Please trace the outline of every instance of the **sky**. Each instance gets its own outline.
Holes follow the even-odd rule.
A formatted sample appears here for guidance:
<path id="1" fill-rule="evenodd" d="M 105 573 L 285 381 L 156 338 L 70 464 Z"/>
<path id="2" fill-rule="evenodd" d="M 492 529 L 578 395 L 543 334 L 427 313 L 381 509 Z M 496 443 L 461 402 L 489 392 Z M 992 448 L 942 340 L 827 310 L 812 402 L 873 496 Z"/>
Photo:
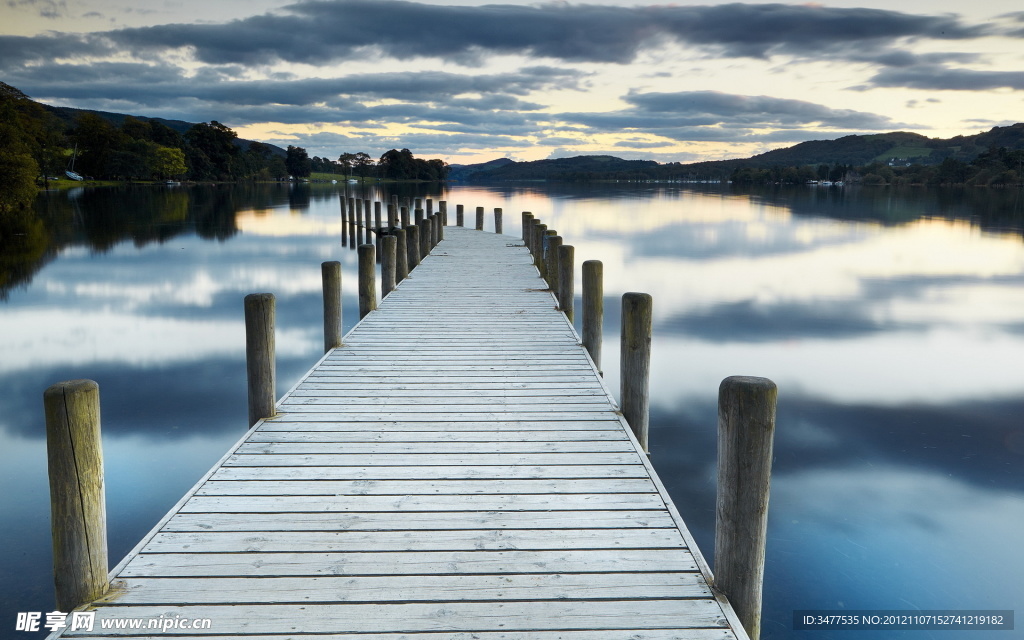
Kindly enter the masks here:
<path id="1" fill-rule="evenodd" d="M 266 0 L 157 0 L 143 5 L 133 0 L 0 0 L 0 79 L 44 103 L 196 122 L 221 121 L 244 138 L 307 148 L 309 155 L 335 159 L 342 153 L 365 152 L 376 158 L 391 148 L 409 148 L 416 156 L 469 164 L 504 157 L 521 160 L 600 154 L 665 162 L 687 162 L 743 157 L 805 141 L 900 130 L 945 138 L 1024 121 L 1024 13 L 1018 0 L 785 3 L 724 2 L 652 4 L 648 1 L 598 0 L 585 3 L 508 1 L 306 0 L 284 5 Z"/>

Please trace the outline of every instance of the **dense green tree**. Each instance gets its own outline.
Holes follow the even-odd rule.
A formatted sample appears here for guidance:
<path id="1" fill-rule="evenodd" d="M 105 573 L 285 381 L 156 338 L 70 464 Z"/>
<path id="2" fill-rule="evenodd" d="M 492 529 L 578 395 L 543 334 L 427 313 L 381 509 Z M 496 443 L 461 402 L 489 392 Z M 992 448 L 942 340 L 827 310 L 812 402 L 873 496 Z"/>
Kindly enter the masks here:
<path id="1" fill-rule="evenodd" d="M 236 162 L 240 154 L 235 142 L 237 135 L 233 130 L 214 120 L 209 123 L 199 123 L 190 128 L 184 136 L 189 148 L 188 158 L 193 178 L 207 180 L 230 180 L 236 177 Z"/>
<path id="2" fill-rule="evenodd" d="M 286 152 L 285 165 L 289 174 L 297 178 L 304 178 L 310 176 L 312 169 L 312 164 L 305 148 L 289 145 Z"/>

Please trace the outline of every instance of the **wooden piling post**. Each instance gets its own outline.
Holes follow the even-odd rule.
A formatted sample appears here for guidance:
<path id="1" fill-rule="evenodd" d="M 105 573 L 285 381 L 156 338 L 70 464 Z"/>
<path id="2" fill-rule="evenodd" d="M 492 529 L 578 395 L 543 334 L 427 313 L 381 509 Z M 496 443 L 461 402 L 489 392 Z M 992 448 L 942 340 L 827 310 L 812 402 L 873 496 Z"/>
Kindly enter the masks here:
<path id="1" fill-rule="evenodd" d="M 547 246 L 545 252 L 545 264 L 546 280 L 550 289 L 554 292 L 557 298 L 558 292 L 558 281 L 559 275 L 558 260 L 559 256 L 558 249 L 563 245 L 563 238 L 555 233 L 547 237 Z"/>
<path id="2" fill-rule="evenodd" d="M 396 263 L 397 251 L 397 238 L 393 235 L 386 235 L 381 237 L 382 253 L 381 258 L 382 299 L 388 295 L 396 287 L 396 279 L 397 267 Z"/>
<path id="3" fill-rule="evenodd" d="M 408 262 L 407 233 L 405 228 L 395 230 L 396 244 L 396 285 L 408 276 Z"/>
<path id="4" fill-rule="evenodd" d="M 436 237 L 436 244 L 444 240 L 444 229 L 446 225 L 446 214 L 442 212 L 438 212 L 435 216 L 435 220 L 437 225 L 435 239 Z M 441 201 L 442 206 L 445 201 Z"/>
<path id="5" fill-rule="evenodd" d="M 369 243 L 358 246 L 358 291 L 360 318 L 364 317 L 376 308 L 376 290 L 375 247 Z"/>
<path id="6" fill-rule="evenodd" d="M 369 244 L 373 244 L 373 235 L 371 231 L 371 201 L 368 199 L 364 199 L 364 237 L 363 242 Z"/>
<path id="7" fill-rule="evenodd" d="M 407 260 L 408 272 L 412 272 L 420 261 L 420 248 L 419 234 L 420 228 L 416 225 L 410 225 L 407 229 Z"/>
<path id="8" fill-rule="evenodd" d="M 410 224 L 409 210 L 407 206 L 401 206 L 400 209 L 400 214 L 401 224 L 402 228 L 409 228 Z"/>
<path id="9" fill-rule="evenodd" d="M 419 238 L 420 244 L 419 248 L 420 260 L 421 261 L 429 254 L 431 248 L 430 243 L 432 232 L 431 224 L 429 219 L 424 218 L 417 226 L 420 230 Z"/>
<path id="10" fill-rule="evenodd" d="M 734 376 L 725 379 L 720 385 L 718 411 L 718 480 L 714 563 L 715 587 L 726 595 L 751 639 L 758 640 L 760 632 L 768 505 L 777 395 L 777 386 L 767 378 Z"/>
<path id="11" fill-rule="evenodd" d="M 557 266 L 557 288 L 560 307 L 565 314 L 570 323 L 574 322 L 574 246 L 564 244 L 558 247 Z"/>
<path id="12" fill-rule="evenodd" d="M 456 204 L 456 210 L 457 226 L 461 227 L 465 227 L 464 220 L 464 205 L 460 204 Z"/>
<path id="13" fill-rule="evenodd" d="M 538 269 L 542 278 L 545 276 L 544 250 L 547 226 L 544 224 L 534 224 L 534 259 L 535 265 Z"/>
<path id="14" fill-rule="evenodd" d="M 398 214 L 400 210 L 399 198 L 397 194 L 392 194 L 390 197 L 389 212 L 389 226 L 393 228 L 398 226 Z M 394 217 L 390 216 L 393 211 Z"/>
<path id="15" fill-rule="evenodd" d="M 337 261 L 322 262 L 322 279 L 324 326 L 324 347 L 325 353 L 342 345 L 341 338 L 342 334 L 341 263 Z"/>
<path id="16" fill-rule="evenodd" d="M 503 213 L 502 208 L 494 208 L 494 214 L 495 234 L 503 234 Z"/>
<path id="17" fill-rule="evenodd" d="M 380 230 L 382 226 L 382 203 L 379 201 L 374 201 L 374 230 Z M 383 256 L 382 245 L 382 235 L 378 232 L 373 232 L 373 243 L 375 246 L 377 263 L 381 261 Z"/>
<path id="18" fill-rule="evenodd" d="M 648 438 L 649 414 L 649 383 L 652 325 L 652 297 L 645 293 L 628 292 L 622 295 L 620 376 L 621 398 L 621 411 L 637 438 L 645 453 L 649 453 Z"/>
<path id="19" fill-rule="evenodd" d="M 246 336 L 246 351 L 249 421 L 250 427 L 261 419 L 275 416 L 276 375 L 275 358 L 275 296 L 271 293 L 248 294 L 244 299 L 244 305 Z"/>
<path id="20" fill-rule="evenodd" d="M 417 226 L 422 225 L 424 218 L 424 212 L 422 208 L 417 207 L 414 211 L 414 222 Z"/>
<path id="21" fill-rule="evenodd" d="M 582 303 L 583 307 L 582 328 L 582 343 L 590 355 L 600 374 L 601 371 L 601 358 L 603 327 L 603 262 L 596 260 L 587 260 L 582 263 Z"/>
<path id="22" fill-rule="evenodd" d="M 443 226 L 448 226 L 447 205 L 447 201 L 442 199 L 439 203 L 439 212 L 441 216 Z M 443 240 L 443 233 L 442 238 Z"/>
<path id="23" fill-rule="evenodd" d="M 426 214 L 428 217 L 433 215 L 433 199 L 427 197 L 426 202 Z"/>
<path id="24" fill-rule="evenodd" d="M 529 217 L 526 222 L 526 226 L 524 229 L 525 239 L 525 243 L 532 256 L 535 256 L 534 243 L 536 225 L 540 224 L 539 220 L 533 217 Z"/>
<path id="25" fill-rule="evenodd" d="M 59 611 L 71 611 L 80 605 L 103 596 L 109 589 L 103 463 L 100 428 L 99 392 L 97 383 L 91 380 L 72 380 L 51 385 L 43 394 L 46 430 L 51 509 L 51 522 L 56 606 Z"/>
<path id="26" fill-rule="evenodd" d="M 476 230 L 484 230 L 484 207 L 480 206 L 476 208 Z"/>
<path id="27" fill-rule="evenodd" d="M 526 247 L 529 248 L 529 225 L 533 218 L 532 213 L 523 211 L 521 215 L 522 215 L 521 229 L 522 233 L 522 238 Z"/>

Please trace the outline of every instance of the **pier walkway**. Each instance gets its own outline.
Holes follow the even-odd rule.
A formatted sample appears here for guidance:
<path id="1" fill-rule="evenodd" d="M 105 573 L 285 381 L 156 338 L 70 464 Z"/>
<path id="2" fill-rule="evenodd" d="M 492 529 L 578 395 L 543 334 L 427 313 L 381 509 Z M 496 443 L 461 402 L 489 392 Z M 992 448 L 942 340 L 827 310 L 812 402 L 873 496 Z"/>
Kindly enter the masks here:
<path id="1" fill-rule="evenodd" d="M 409 276 L 279 401 L 277 417 L 260 421 L 113 571 L 111 593 L 87 608 L 97 613 L 93 632 L 65 630 L 60 637 L 224 637 L 268 640 L 346 638 L 369 640 L 745 640 L 732 608 L 707 587 L 707 568 L 665 490 L 620 414 L 573 328 L 555 304 L 520 239 L 447 226 L 445 237 Z M 210 619 L 209 629 L 155 631 L 100 628 L 104 619 Z"/>

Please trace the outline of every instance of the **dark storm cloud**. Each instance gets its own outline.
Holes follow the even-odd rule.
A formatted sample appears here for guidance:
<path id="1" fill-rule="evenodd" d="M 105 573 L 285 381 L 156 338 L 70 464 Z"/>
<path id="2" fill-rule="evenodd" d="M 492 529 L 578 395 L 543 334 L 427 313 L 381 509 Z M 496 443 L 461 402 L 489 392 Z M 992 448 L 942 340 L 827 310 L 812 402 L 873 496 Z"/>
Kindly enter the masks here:
<path id="1" fill-rule="evenodd" d="M 632 107 L 619 111 L 600 113 L 558 113 L 558 119 L 568 124 L 582 124 L 596 131 L 618 132 L 624 130 L 641 130 L 675 140 L 688 141 L 731 140 L 761 141 L 804 140 L 808 134 L 799 128 L 814 124 L 823 127 L 856 130 L 889 130 L 902 125 L 886 117 L 875 114 L 845 109 L 835 109 L 806 101 L 759 96 L 748 96 L 709 91 L 688 91 L 668 93 L 631 93 L 623 98 Z M 784 128 L 781 132 L 766 134 L 756 130 L 766 128 Z M 788 127 L 794 128 L 790 133 L 784 130 Z"/>
<path id="2" fill-rule="evenodd" d="M 664 6 L 628 7 L 558 4 L 531 6 L 490 5 L 480 6 L 445 6 L 393 0 L 304 1 L 284 8 L 282 13 L 260 15 L 219 24 L 172 24 L 115 30 L 89 37 L 97 48 L 103 38 L 138 52 L 188 48 L 198 60 L 212 64 L 264 64 L 282 61 L 306 63 L 319 66 L 339 60 L 381 56 L 397 58 L 436 57 L 472 65 L 486 55 L 515 54 L 577 62 L 629 63 L 642 51 L 670 42 L 711 48 L 716 56 L 762 58 L 777 54 L 820 57 L 854 56 L 871 47 L 881 47 L 900 39 L 966 39 L 988 34 L 991 28 L 964 24 L 957 17 L 918 15 L 877 9 L 737 3 L 714 6 Z"/>
<path id="3" fill-rule="evenodd" d="M 1014 71 L 986 71 L 927 65 L 904 68 L 884 69 L 871 78 L 866 85 L 855 88 L 862 89 L 881 87 L 902 87 L 931 90 L 982 91 L 1003 88 L 1018 90 L 1024 90 L 1024 72 Z"/>
<path id="4" fill-rule="evenodd" d="M 84 56 L 102 56 L 114 53 L 115 49 L 109 42 L 94 38 L 70 34 L 45 34 L 33 36 L 0 35 L 0 66 L 7 75 L 26 63 Z"/>

